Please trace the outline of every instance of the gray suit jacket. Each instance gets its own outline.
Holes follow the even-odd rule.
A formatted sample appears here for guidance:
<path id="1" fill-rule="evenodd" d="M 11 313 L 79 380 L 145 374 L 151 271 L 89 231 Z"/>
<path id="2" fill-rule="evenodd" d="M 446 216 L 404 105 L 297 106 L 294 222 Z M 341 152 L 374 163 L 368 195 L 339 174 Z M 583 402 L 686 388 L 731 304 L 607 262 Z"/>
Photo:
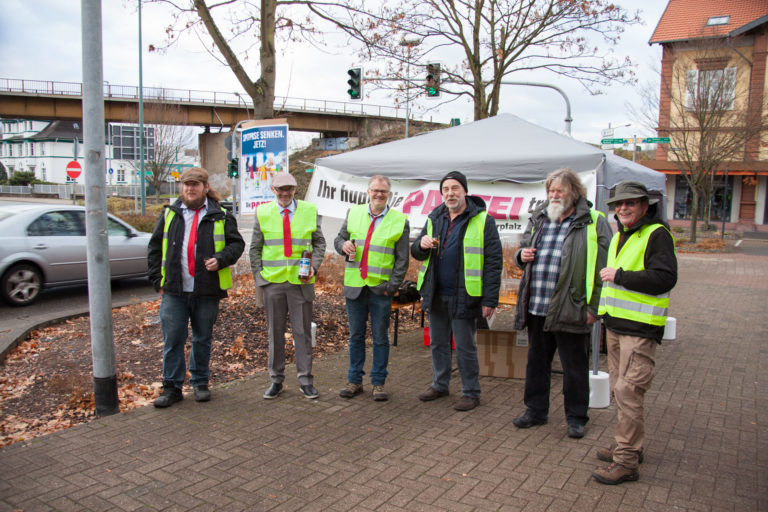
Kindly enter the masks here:
<path id="1" fill-rule="evenodd" d="M 263 278 L 260 274 L 262 268 L 262 252 L 264 244 L 264 238 L 260 228 L 258 217 L 254 214 L 254 223 L 251 243 L 249 253 L 250 263 L 256 286 L 262 287 L 272 283 Z M 323 261 L 326 250 L 326 243 L 321 228 L 321 216 L 317 215 L 317 229 L 312 235 L 312 246 L 313 250 L 312 261 L 312 265 L 316 276 Z M 301 284 L 300 286 L 305 299 L 309 301 L 314 300 L 314 284 Z"/>
<path id="2" fill-rule="evenodd" d="M 372 292 L 378 295 L 386 295 L 393 296 L 403 281 L 409 266 L 409 234 L 410 230 L 408 220 L 406 220 L 403 233 L 399 240 L 395 243 L 395 260 L 393 269 L 390 280 L 370 288 Z M 334 241 L 334 248 L 340 254 L 346 256 L 342 249 L 343 243 L 351 238 L 347 228 L 349 209 L 343 224 L 337 236 Z M 364 287 L 351 287 L 345 285 L 343 291 L 344 297 L 355 300 L 361 293 Z"/>

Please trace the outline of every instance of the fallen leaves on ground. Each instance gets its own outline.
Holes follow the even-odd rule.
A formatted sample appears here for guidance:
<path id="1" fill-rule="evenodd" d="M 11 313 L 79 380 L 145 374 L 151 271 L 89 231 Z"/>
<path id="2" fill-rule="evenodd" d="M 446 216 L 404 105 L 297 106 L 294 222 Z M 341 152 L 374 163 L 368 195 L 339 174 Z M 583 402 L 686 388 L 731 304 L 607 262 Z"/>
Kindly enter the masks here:
<path id="1" fill-rule="evenodd" d="M 0 367 L 0 447 L 27 440 L 89 421 L 94 418 L 94 408 L 90 328 L 90 321 L 87 315 L 34 331 L 10 353 Z M 162 387 L 162 352 L 163 344 L 158 312 L 160 300 L 134 304 L 113 310 L 113 341 L 117 371 L 119 407 L 121 412 L 149 405 L 159 394 Z M 255 290 L 252 275 L 242 275 L 237 278 L 228 298 L 221 302 L 219 317 L 214 328 L 210 383 L 214 388 L 218 384 L 244 378 L 266 369 L 268 350 L 267 330 L 264 309 L 255 305 L 254 296 Z M 316 345 L 313 353 L 316 360 L 347 347 L 348 333 L 347 318 L 340 284 L 334 280 L 318 279 L 312 319 L 317 324 Z M 420 311 L 417 305 L 414 316 L 400 313 L 400 333 L 405 332 L 419 326 Z M 338 269 L 323 265 L 324 274 L 328 276 L 343 276 L 343 262 Z M 289 322 L 286 355 L 289 362 L 293 361 Z"/>

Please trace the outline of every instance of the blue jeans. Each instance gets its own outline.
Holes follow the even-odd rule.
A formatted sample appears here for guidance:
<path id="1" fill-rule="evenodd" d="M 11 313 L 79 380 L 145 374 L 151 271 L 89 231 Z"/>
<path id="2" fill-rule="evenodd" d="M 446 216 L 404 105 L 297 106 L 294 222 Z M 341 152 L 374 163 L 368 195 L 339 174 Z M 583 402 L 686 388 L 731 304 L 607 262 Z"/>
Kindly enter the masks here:
<path id="1" fill-rule="evenodd" d="M 350 332 L 349 347 L 350 362 L 347 379 L 349 383 L 362 384 L 363 379 L 366 348 L 365 342 L 366 336 L 366 325 L 370 314 L 371 331 L 373 343 L 373 359 L 370 376 L 372 385 L 384 385 L 388 372 L 389 343 L 388 334 L 392 303 L 392 298 L 384 295 L 378 295 L 372 292 L 368 288 L 364 288 L 357 299 L 346 299 L 346 307 Z"/>
<path id="2" fill-rule="evenodd" d="M 208 384 L 210 374 L 209 367 L 212 339 L 212 331 L 219 312 L 219 298 L 195 296 L 188 292 L 180 296 L 164 293 L 159 311 L 164 342 L 163 355 L 163 383 L 171 383 L 178 388 L 183 387 L 186 373 L 184 351 L 188 333 L 188 326 L 191 322 L 192 338 L 189 362 L 190 384 L 194 386 Z"/>
<path id="3" fill-rule="evenodd" d="M 432 387 L 436 390 L 442 392 L 448 391 L 452 367 L 452 361 L 451 338 L 455 339 L 457 363 L 462 382 L 462 394 L 470 397 L 479 398 L 481 392 L 479 382 L 479 367 L 475 337 L 476 331 L 476 319 L 453 318 L 450 313 L 453 309 L 454 296 L 435 295 L 429 312 L 430 344 L 433 369 L 433 382 Z"/>

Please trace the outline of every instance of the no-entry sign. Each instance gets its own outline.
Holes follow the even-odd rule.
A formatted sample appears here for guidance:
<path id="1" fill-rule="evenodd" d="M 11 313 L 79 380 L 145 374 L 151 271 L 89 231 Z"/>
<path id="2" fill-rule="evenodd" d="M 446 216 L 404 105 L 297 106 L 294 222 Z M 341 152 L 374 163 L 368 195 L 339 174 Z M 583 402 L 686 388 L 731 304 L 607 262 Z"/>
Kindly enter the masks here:
<path id="1" fill-rule="evenodd" d="M 66 167 L 66 172 L 67 176 L 71 179 L 76 179 L 80 176 L 82 169 L 80 164 L 76 161 L 70 161 Z"/>

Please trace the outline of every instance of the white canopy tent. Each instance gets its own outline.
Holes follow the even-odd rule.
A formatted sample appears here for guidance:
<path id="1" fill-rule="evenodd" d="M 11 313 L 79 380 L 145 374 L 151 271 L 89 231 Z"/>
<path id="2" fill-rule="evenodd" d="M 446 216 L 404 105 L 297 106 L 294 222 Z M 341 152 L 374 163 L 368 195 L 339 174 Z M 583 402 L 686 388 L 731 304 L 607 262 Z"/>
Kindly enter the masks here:
<path id="1" fill-rule="evenodd" d="M 307 200 L 317 203 L 320 215 L 343 219 L 349 205 L 365 201 L 367 178 L 380 173 L 393 180 L 391 205 L 409 215 L 413 229 L 421 228 L 430 210 L 440 203 L 437 182 L 449 171 L 460 171 L 468 177 L 469 194 L 483 196 L 498 224 L 506 220 L 507 229 L 499 227 L 502 235 L 518 233 L 524 228 L 528 210 L 546 198 L 542 183 L 550 172 L 567 166 L 579 173 L 589 192 L 591 201 L 602 211 L 607 211 L 605 203 L 610 191 L 617 183 L 627 180 L 640 181 L 661 198 L 665 195 L 665 178 L 663 174 L 553 131 L 541 127 L 509 114 L 502 114 L 491 118 L 380 145 L 318 159 L 314 175 L 307 194 Z M 335 236 L 335 232 L 326 232 L 328 238 Z"/>

